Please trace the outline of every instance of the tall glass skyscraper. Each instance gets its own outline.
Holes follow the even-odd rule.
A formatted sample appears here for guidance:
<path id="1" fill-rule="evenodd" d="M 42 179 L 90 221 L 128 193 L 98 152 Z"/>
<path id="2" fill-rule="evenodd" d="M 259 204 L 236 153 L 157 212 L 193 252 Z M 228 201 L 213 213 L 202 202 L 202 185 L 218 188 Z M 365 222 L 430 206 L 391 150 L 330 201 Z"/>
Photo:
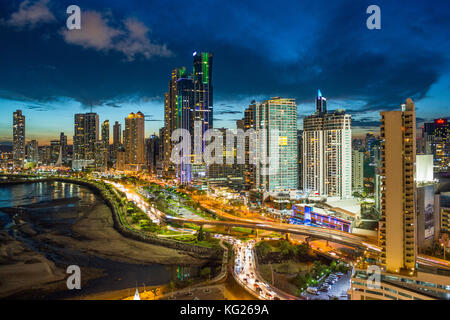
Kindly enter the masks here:
<path id="1" fill-rule="evenodd" d="M 165 96 L 164 135 L 162 143 L 163 147 L 164 170 L 166 174 L 175 176 L 183 183 L 190 183 L 192 179 L 201 178 L 206 177 L 206 166 L 201 162 L 195 164 L 193 155 L 196 149 L 203 153 L 205 146 L 203 141 L 198 145 L 194 145 L 194 139 L 191 139 L 191 155 L 183 158 L 183 163 L 176 165 L 171 162 L 172 149 L 175 142 L 171 141 L 171 137 L 174 130 L 179 129 L 187 129 L 193 138 L 194 134 L 194 124 L 197 123 L 203 136 L 205 131 L 213 127 L 213 102 L 212 79 L 212 53 L 194 53 L 193 55 L 193 73 L 189 74 L 185 67 L 177 68 L 172 71 L 171 78 L 169 82 L 169 89 Z"/>
<path id="2" fill-rule="evenodd" d="M 271 192 L 294 190 L 298 189 L 297 132 L 297 107 L 295 99 L 276 97 L 256 104 L 255 113 L 255 125 L 258 138 L 256 145 L 257 150 L 256 155 L 256 188 L 264 191 Z M 270 169 L 269 161 L 262 163 L 261 160 L 266 157 L 276 159 L 278 163 Z M 272 133 L 278 131 L 278 136 L 274 136 Z"/>

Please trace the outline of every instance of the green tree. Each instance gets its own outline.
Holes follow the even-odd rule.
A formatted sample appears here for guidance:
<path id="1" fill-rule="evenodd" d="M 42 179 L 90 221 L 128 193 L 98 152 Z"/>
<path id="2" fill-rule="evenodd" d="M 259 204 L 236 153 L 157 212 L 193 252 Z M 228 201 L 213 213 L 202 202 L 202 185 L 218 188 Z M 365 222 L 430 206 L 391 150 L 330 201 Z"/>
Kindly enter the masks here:
<path id="1" fill-rule="evenodd" d="M 280 243 L 280 251 L 281 255 L 285 258 L 290 258 L 294 255 L 295 251 L 294 247 L 290 244 L 290 242 L 285 240 L 281 240 Z"/>
<path id="2" fill-rule="evenodd" d="M 203 278 L 209 278 L 211 274 L 211 269 L 210 267 L 206 267 L 202 269 L 201 268 L 200 275 Z"/>
<path id="3" fill-rule="evenodd" d="M 202 241 L 204 240 L 204 236 L 203 227 L 202 225 L 197 233 L 197 239 L 198 241 Z"/>
<path id="4" fill-rule="evenodd" d="M 268 243 L 267 241 L 262 241 L 258 246 L 257 248 L 261 256 L 264 260 L 267 256 L 271 251 L 271 247 Z"/>

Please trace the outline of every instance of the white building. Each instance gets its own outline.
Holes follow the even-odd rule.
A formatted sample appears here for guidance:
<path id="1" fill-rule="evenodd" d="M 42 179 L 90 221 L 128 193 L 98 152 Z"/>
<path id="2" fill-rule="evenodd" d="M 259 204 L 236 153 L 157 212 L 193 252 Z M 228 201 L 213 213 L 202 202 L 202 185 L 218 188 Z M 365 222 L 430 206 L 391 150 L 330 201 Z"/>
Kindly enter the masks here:
<path id="1" fill-rule="evenodd" d="M 332 113 L 328 113 L 322 109 L 318 109 L 315 114 L 304 118 L 303 125 L 303 185 L 304 191 L 309 191 L 311 196 L 317 195 L 322 196 L 345 198 L 352 198 L 352 163 L 351 140 L 351 116 L 342 111 L 336 111 Z M 324 99 L 320 96 L 317 99 L 317 104 Z"/>

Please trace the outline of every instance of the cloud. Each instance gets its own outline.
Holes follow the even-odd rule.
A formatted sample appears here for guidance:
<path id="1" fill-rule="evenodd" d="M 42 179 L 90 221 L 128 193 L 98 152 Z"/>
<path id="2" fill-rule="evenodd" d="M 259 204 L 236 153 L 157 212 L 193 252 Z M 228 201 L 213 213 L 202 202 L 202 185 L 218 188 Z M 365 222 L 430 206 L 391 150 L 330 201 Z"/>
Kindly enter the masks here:
<path id="1" fill-rule="evenodd" d="M 120 26 L 112 26 L 112 19 L 95 11 L 84 11 L 82 17 L 82 24 L 80 30 L 71 30 L 63 29 L 61 32 L 65 41 L 68 43 L 105 52 L 114 51 L 120 52 L 125 55 L 128 61 L 133 61 L 139 54 L 148 59 L 154 56 L 167 57 L 171 56 L 172 52 L 167 48 L 166 44 L 157 44 L 152 42 L 148 36 L 149 30 L 142 22 L 135 18 L 128 18 L 122 21 Z"/>
<path id="2" fill-rule="evenodd" d="M 19 10 L 11 14 L 10 18 L 7 20 L 7 24 L 14 27 L 22 28 L 26 26 L 32 28 L 41 23 L 47 23 L 56 21 L 55 17 L 49 9 L 47 5 L 50 0 L 41 0 L 33 3 L 29 0 L 25 0 L 19 5 Z"/>

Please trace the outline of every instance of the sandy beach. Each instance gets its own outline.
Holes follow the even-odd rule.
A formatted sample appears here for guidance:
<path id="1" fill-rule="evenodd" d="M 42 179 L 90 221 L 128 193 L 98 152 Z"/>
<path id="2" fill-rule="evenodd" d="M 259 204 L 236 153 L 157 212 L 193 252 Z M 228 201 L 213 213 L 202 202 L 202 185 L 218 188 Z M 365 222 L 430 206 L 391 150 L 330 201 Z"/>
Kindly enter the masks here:
<path id="1" fill-rule="evenodd" d="M 33 299 L 48 298 L 70 298 L 71 294 L 53 294 L 60 291 L 67 291 L 66 282 L 67 277 L 66 270 L 67 266 L 73 264 L 80 265 L 82 272 L 82 288 L 90 288 L 91 280 L 102 278 L 103 282 L 91 282 L 105 287 L 106 291 L 124 292 L 121 294 L 109 294 L 105 292 L 104 297 L 120 297 L 127 295 L 128 289 L 112 290 L 122 281 L 132 282 L 132 275 L 122 276 L 123 270 L 134 270 L 137 275 L 161 284 L 168 280 L 164 266 L 182 265 L 201 266 L 209 261 L 195 258 L 185 252 L 141 242 L 124 237 L 113 228 L 113 221 L 110 209 L 98 197 L 89 208 L 85 206 L 76 210 L 47 211 L 43 203 L 23 209 L 16 215 L 13 207 L 8 214 L 13 217 L 15 224 L 8 230 L 0 230 L 0 298 L 29 298 Z M 91 293 L 88 289 L 83 295 L 102 297 L 98 292 Z M 154 265 L 160 265 L 153 278 L 151 274 L 155 269 Z M 40 211 L 38 215 L 27 211 L 33 212 L 37 207 Z M 71 198 L 68 202 L 73 203 L 75 199 Z M 59 198 L 58 206 L 63 204 Z M 51 201 L 45 205 L 51 206 Z M 114 282 L 110 287 L 109 282 Z M 108 279 L 110 273 L 112 278 Z"/>

